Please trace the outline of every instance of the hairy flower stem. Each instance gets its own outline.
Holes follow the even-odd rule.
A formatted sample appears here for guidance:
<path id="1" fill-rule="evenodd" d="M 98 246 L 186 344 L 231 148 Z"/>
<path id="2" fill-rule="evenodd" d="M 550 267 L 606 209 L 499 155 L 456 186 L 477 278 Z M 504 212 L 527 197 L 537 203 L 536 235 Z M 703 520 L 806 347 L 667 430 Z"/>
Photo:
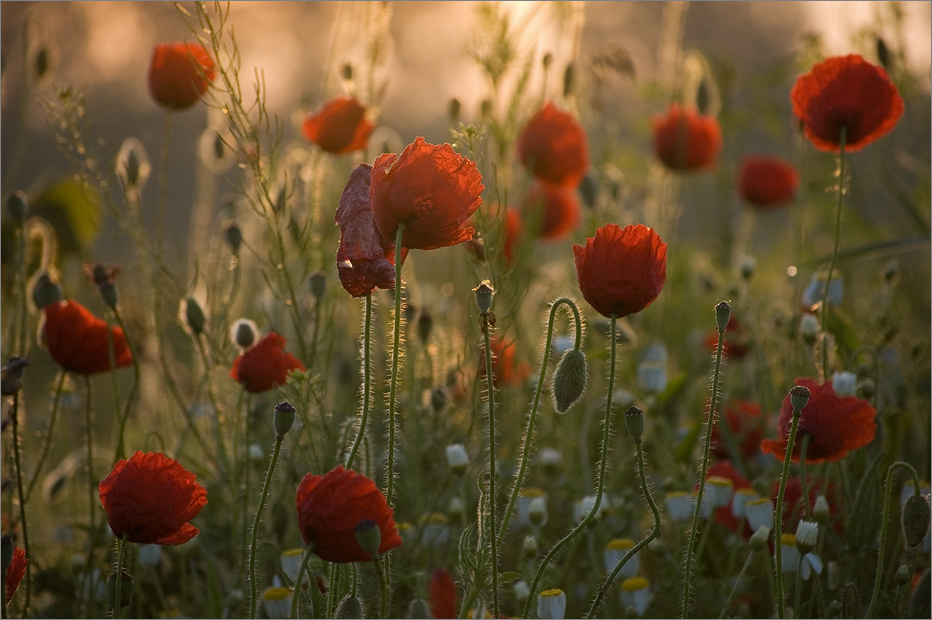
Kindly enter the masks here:
<path id="1" fill-rule="evenodd" d="M 389 432 L 386 483 L 386 498 L 389 506 L 394 508 L 394 484 L 395 474 L 394 469 L 396 434 L 396 407 L 402 322 L 402 308 L 403 284 L 401 278 L 401 259 L 402 241 L 405 225 L 399 223 L 395 241 L 395 278 L 394 301 L 395 301 L 391 371 L 390 378 L 389 410 L 388 427 Z"/>
<path id="2" fill-rule="evenodd" d="M 114 587 L 114 594 L 112 618 L 117 620 L 121 617 L 122 607 L 121 601 L 122 595 L 122 579 L 125 551 L 126 538 L 128 534 L 124 533 L 123 536 L 117 539 L 117 550 L 116 577 Z"/>
<path id="3" fill-rule="evenodd" d="M 346 469 L 352 469 L 357 454 L 365 436 L 368 421 L 370 394 L 371 354 L 371 329 L 372 307 L 372 298 L 371 293 L 366 295 L 365 308 L 363 345 L 363 397 L 361 405 L 359 428 L 354 442 L 346 461 Z"/>
<path id="4" fill-rule="evenodd" d="M 573 530 L 554 545 L 545 557 L 538 569 L 533 579 L 523 612 L 522 617 L 528 618 L 531 610 L 531 606 L 537 599 L 537 587 L 546 567 L 561 549 L 583 531 L 601 510 L 601 503 L 605 486 L 611 430 L 612 398 L 613 394 L 616 362 L 616 331 L 617 317 L 614 313 L 611 317 L 610 330 L 610 363 L 608 377 L 606 408 L 600 452 L 600 465 L 597 484 L 595 501 L 591 510 Z"/>
<path id="5" fill-rule="evenodd" d="M 878 604 L 883 574 L 885 550 L 889 521 L 893 476 L 894 470 L 898 468 L 905 468 L 911 473 L 915 494 L 921 494 L 921 488 L 918 473 L 912 465 L 903 461 L 897 461 L 889 466 L 885 484 L 882 523 L 879 542 L 877 568 L 871 601 L 865 618 L 873 618 Z"/>
<path id="6" fill-rule="evenodd" d="M 755 552 L 753 548 L 749 553 L 736 579 L 733 587 L 728 597 L 722 607 L 722 610 L 718 618 L 723 619 L 729 606 L 737 593 L 739 587 L 753 559 Z"/>
<path id="7" fill-rule="evenodd" d="M 777 597 L 776 604 L 776 609 L 779 619 L 785 618 L 784 585 L 782 575 L 782 527 L 783 503 L 792 455 L 802 410 L 794 407 L 792 415 L 791 427 L 780 481 L 780 485 L 774 514 L 775 550 L 775 562 L 774 577 Z"/>
<path id="8" fill-rule="evenodd" d="M 499 618 L 499 564 L 498 545 L 496 527 L 496 504 L 497 494 L 496 479 L 497 475 L 496 466 L 496 454 L 495 406 L 493 372 L 489 316 L 489 312 L 483 312 L 481 316 L 484 344 L 488 398 L 489 476 L 489 491 L 488 495 L 489 509 L 489 541 L 491 553 L 491 577 L 493 617 Z"/>
<path id="9" fill-rule="evenodd" d="M 258 506 L 253 524 L 249 555 L 249 568 L 250 598 L 248 618 L 253 620 L 256 616 L 258 590 L 256 572 L 256 559 L 259 527 L 261 522 L 261 518 L 268 498 L 274 470 L 278 459 L 284 435 L 277 435 L 273 452 L 262 489 Z"/>
<path id="10" fill-rule="evenodd" d="M 378 578 L 380 589 L 380 618 L 389 618 L 389 613 L 390 593 L 388 581 L 386 574 L 388 570 L 388 566 L 384 561 L 382 556 L 378 560 L 373 562 Z"/>
<path id="11" fill-rule="evenodd" d="M 650 488 L 647 481 L 642 443 L 641 439 L 636 439 L 635 443 L 637 459 L 637 468 L 641 486 L 648 504 L 653 514 L 654 525 L 650 533 L 642 540 L 629 550 L 602 582 L 597 594 L 583 618 L 591 618 L 597 613 L 601 607 L 604 597 L 627 562 L 638 552 L 645 547 L 661 533 L 661 519 L 659 510 L 650 492 Z"/>
<path id="12" fill-rule="evenodd" d="M 820 371 L 822 383 L 827 380 L 829 359 L 827 326 L 829 290 L 832 280 L 840 243 L 841 222 L 845 179 L 845 152 L 847 133 L 847 127 L 842 125 L 840 130 L 839 151 L 838 186 L 833 249 L 828 272 L 825 282 L 821 303 L 821 332 L 820 336 L 822 344 L 822 365 Z"/>
<path id="13" fill-rule="evenodd" d="M 132 357 L 134 375 L 134 379 L 125 403 L 122 413 L 118 413 L 119 417 L 119 430 L 117 448 L 115 455 L 115 462 L 120 459 L 125 458 L 124 436 L 126 423 L 129 417 L 129 413 L 137 393 L 140 382 L 140 368 L 136 350 L 128 334 L 123 320 L 117 308 L 113 308 L 113 315 L 123 332 L 125 341 Z M 111 357 L 111 375 L 115 368 L 115 359 Z M 111 345 L 111 356 L 113 356 L 114 352 Z M 108 345 L 113 344 L 108 341 Z"/>
<path id="14" fill-rule="evenodd" d="M 561 297 L 553 302 L 550 309 L 549 319 L 543 356 L 533 403 L 524 434 L 524 440 L 521 451 L 521 461 L 515 479 L 508 505 L 504 514 L 498 534 L 498 546 L 502 545 L 507 532 L 524 479 L 531 453 L 531 449 L 538 410 L 549 361 L 552 342 L 552 336 L 556 313 L 560 306 L 564 304 L 568 306 L 574 314 L 576 331 L 575 346 L 577 350 L 581 346 L 582 336 L 582 323 L 579 311 L 572 299 Z"/>
<path id="15" fill-rule="evenodd" d="M 9 416 L 12 424 L 12 440 L 14 451 L 14 460 L 16 475 L 18 500 L 20 505 L 20 521 L 23 537 L 23 549 L 27 558 L 30 557 L 30 552 L 25 499 L 20 452 L 18 421 L 19 389 L 13 395 L 12 409 Z M 30 563 L 27 562 L 25 580 L 25 600 L 23 609 L 24 617 L 29 608 L 31 593 L 31 577 L 29 567 Z"/>
<path id="16" fill-rule="evenodd" d="M 44 443 L 37 464 L 27 487 L 23 503 L 28 502 L 30 498 L 35 485 L 38 480 L 45 461 L 48 455 L 52 441 L 54 428 L 57 417 L 60 402 L 66 376 L 66 372 L 61 370 L 58 377 L 58 381 L 55 388 L 48 426 Z"/>
<path id="17" fill-rule="evenodd" d="M 294 619 L 299 617 L 298 613 L 299 609 L 298 599 L 302 591 L 302 587 L 303 579 L 309 563 L 309 561 L 313 554 L 310 547 L 304 549 L 302 560 L 296 577 L 292 599 L 290 618 Z M 313 595 L 309 589 L 315 586 L 309 581 L 308 589 L 308 594 L 313 602 Z"/>
<path id="18" fill-rule="evenodd" d="M 709 464 L 712 431 L 714 426 L 719 393 L 724 340 L 725 326 L 721 324 L 718 328 L 718 339 L 715 358 L 711 400 L 708 417 L 706 421 L 705 437 L 696 503 L 692 523 L 689 534 L 685 558 L 683 595 L 681 617 L 687 619 L 691 597 L 691 582 L 696 536 L 700 519 L 700 511 Z"/>
<path id="19" fill-rule="evenodd" d="M 99 532 L 96 526 L 96 513 L 98 482 L 93 470 L 93 425 L 91 384 L 89 375 L 84 375 L 86 400 L 85 405 L 85 424 L 87 447 L 87 465 L 89 508 L 88 532 L 89 542 L 85 566 L 84 585 L 81 596 L 87 595 L 89 600 L 86 601 L 89 613 L 93 602 L 91 594 L 93 590 L 93 567 Z"/>

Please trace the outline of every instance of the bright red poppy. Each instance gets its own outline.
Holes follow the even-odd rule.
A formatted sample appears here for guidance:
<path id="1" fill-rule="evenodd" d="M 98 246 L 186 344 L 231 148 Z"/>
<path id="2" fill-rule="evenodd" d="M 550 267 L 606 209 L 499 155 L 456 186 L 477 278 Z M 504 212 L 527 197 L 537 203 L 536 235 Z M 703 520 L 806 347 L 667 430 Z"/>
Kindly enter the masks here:
<path id="1" fill-rule="evenodd" d="M 750 337 L 747 327 L 732 313 L 726 326 L 725 337 L 723 344 L 723 353 L 726 357 L 734 359 L 740 359 L 746 356 L 750 349 Z M 717 352 L 718 338 L 718 332 L 717 328 L 713 328 L 706 333 L 704 343 L 707 349 L 713 353 Z"/>
<path id="2" fill-rule="evenodd" d="M 813 66 L 810 72 L 798 78 L 790 93 L 794 113 L 803 124 L 805 135 L 818 150 L 840 152 L 841 128 L 846 127 L 845 149 L 849 151 L 857 151 L 891 131 L 896 125 L 904 110 L 904 104 L 896 87 L 882 67 L 869 63 L 860 56 L 854 54 L 829 58 Z"/>
<path id="3" fill-rule="evenodd" d="M 731 480 L 733 484 L 733 492 L 739 489 L 752 488 L 750 481 L 738 472 L 729 460 L 721 460 L 710 466 L 707 471 L 707 479 L 711 477 L 719 477 Z M 715 521 L 734 532 L 740 532 L 746 539 L 753 534 L 747 524 L 746 520 L 736 518 L 732 511 L 732 503 L 730 500 L 726 505 L 716 508 L 715 515 Z M 708 485 L 705 492 L 708 493 Z"/>
<path id="4" fill-rule="evenodd" d="M 575 230 L 581 219 L 581 207 L 574 190 L 564 188 L 541 181 L 536 180 L 532 183 L 525 201 L 525 210 L 529 215 L 529 219 L 539 221 L 539 234 L 541 238 L 551 241 L 564 239 Z"/>
<path id="5" fill-rule="evenodd" d="M 742 161 L 740 172 L 740 190 L 743 200 L 750 205 L 763 208 L 780 206 L 791 202 L 795 196 L 799 186 L 799 174 L 795 167 L 787 161 L 778 157 L 764 156 L 747 156 Z"/>
<path id="6" fill-rule="evenodd" d="M 383 154 L 376 159 L 372 172 L 370 198 L 375 223 L 382 236 L 394 245 L 399 224 L 405 226 L 401 244 L 406 248 L 426 250 L 455 245 L 470 240 L 476 230 L 464 224 L 482 203 L 481 193 L 484 189 L 481 173 L 473 162 L 455 152 L 449 144 L 431 145 L 418 136 L 415 142 L 407 146 L 401 154 Z"/>
<path id="7" fill-rule="evenodd" d="M 821 384 L 809 378 L 798 378 L 795 384 L 809 388 L 811 395 L 808 403 L 802 411 L 791 462 L 797 463 L 803 436 L 809 435 L 805 462 L 814 464 L 836 461 L 842 458 L 850 451 L 865 446 L 873 440 L 876 432 L 876 411 L 866 400 L 851 396 L 836 396 L 831 380 Z M 761 451 L 775 455 L 781 461 L 785 458 L 792 419 L 792 406 L 789 393 L 783 401 L 778 423 L 778 440 L 764 439 L 761 444 Z"/>
<path id="8" fill-rule="evenodd" d="M 516 357 L 517 349 L 514 341 L 505 341 L 492 337 L 490 341 L 493 357 L 493 375 L 497 385 L 521 385 L 530 375 L 531 369 L 527 361 L 518 361 Z M 480 374 L 484 379 L 486 371 L 484 342 L 480 347 Z"/>
<path id="9" fill-rule="evenodd" d="M 370 201 L 370 190 L 372 166 L 361 163 L 351 174 L 350 178 L 341 195 L 339 206 L 334 218 L 341 231 L 340 243 L 336 257 L 341 285 L 354 297 L 363 297 L 378 289 L 395 289 L 394 245 L 380 235 L 374 223 Z M 402 248 L 402 262 L 408 249 Z"/>
<path id="10" fill-rule="evenodd" d="M 367 109 L 354 98 L 340 97 L 327 102 L 320 111 L 305 118 L 301 127 L 304 137 L 309 141 L 318 145 L 322 150 L 334 154 L 343 154 L 367 148 L 369 137 L 376 125 L 364 117 Z"/>
<path id="11" fill-rule="evenodd" d="M 150 94 L 157 103 L 170 109 L 180 110 L 188 108 L 195 104 L 207 91 L 209 83 L 213 81 L 216 74 L 213 61 L 204 47 L 199 44 L 180 42 L 176 43 L 163 43 L 155 46 L 148 71 L 148 86 Z"/>
<path id="12" fill-rule="evenodd" d="M 234 380 L 244 385 L 247 392 L 260 393 L 285 384 L 289 373 L 295 370 L 304 371 L 305 367 L 296 357 L 284 350 L 286 339 L 281 335 L 273 331 L 241 354 L 234 360 L 230 375 Z"/>
<path id="13" fill-rule="evenodd" d="M 21 582 L 25 575 L 28 562 L 24 550 L 16 546 L 13 551 L 13 555 L 10 564 L 6 567 L 5 582 L 5 596 L 6 606 L 10 603 Z"/>
<path id="14" fill-rule="evenodd" d="M 667 246 L 655 231 L 641 224 L 620 227 L 616 224 L 608 224 L 596 230 L 595 236 L 587 238 L 585 246 L 573 244 L 575 263 L 580 289 L 586 301 L 602 315 L 608 317 L 614 315 L 619 318 L 639 312 L 651 304 L 660 293 L 665 283 Z"/>
<path id="15" fill-rule="evenodd" d="M 66 370 L 74 373 L 87 375 L 111 370 L 108 340 L 112 339 L 115 363 L 116 367 L 128 367 L 134 363 L 123 330 L 118 326 L 111 326 L 104 320 L 96 317 L 86 308 L 74 300 L 52 302 L 43 308 L 44 318 L 41 334 L 46 347 L 54 360 Z"/>
<path id="16" fill-rule="evenodd" d="M 535 177 L 548 183 L 566 188 L 576 188 L 583 178 L 589 167 L 589 155 L 586 134 L 577 120 L 568 113 L 558 110 L 552 103 L 548 103 L 545 107 L 532 117 L 518 138 L 516 146 L 520 161 Z"/>
<path id="17" fill-rule="evenodd" d="M 433 571 L 429 587 L 429 605 L 431 613 L 431 617 L 438 619 L 448 619 L 457 618 L 456 607 L 456 586 L 451 574 L 442 568 L 438 568 Z"/>
<path id="18" fill-rule="evenodd" d="M 375 522 L 379 528 L 381 535 L 379 554 L 383 554 L 402 545 L 402 540 L 396 529 L 392 511 L 384 496 L 372 480 L 361 474 L 339 467 L 322 476 L 307 474 L 299 485 L 296 496 L 296 504 L 299 528 L 304 541 L 316 555 L 329 562 L 371 562 L 371 556 L 358 545 L 354 529 L 361 521 L 368 520 Z"/>
<path id="19" fill-rule="evenodd" d="M 727 423 L 738 449 L 744 459 L 752 459 L 760 453 L 760 443 L 763 438 L 762 413 L 761 406 L 755 403 L 739 399 L 733 399 L 724 406 L 722 419 L 713 427 L 712 434 L 713 453 L 720 459 L 727 459 L 731 458 L 728 445 L 720 429 L 720 424 Z"/>
<path id="20" fill-rule="evenodd" d="M 722 147 L 722 137 L 720 125 L 714 117 L 702 115 L 692 108 L 685 108 L 676 104 L 670 104 L 665 116 L 657 115 L 652 120 L 654 148 L 655 154 L 667 168 L 677 171 L 692 171 L 706 169 L 715 165 Z"/>
<path id="21" fill-rule="evenodd" d="M 199 533 L 199 529 L 188 522 L 196 516 L 208 502 L 206 489 L 196 482 L 196 476 L 176 461 L 158 452 L 149 453 L 137 452 L 128 460 L 122 459 L 118 461 L 111 472 L 99 485 L 100 500 L 107 514 L 108 522 L 115 536 L 119 538 L 126 535 L 129 542 L 148 544 L 177 545 L 187 542 Z"/>

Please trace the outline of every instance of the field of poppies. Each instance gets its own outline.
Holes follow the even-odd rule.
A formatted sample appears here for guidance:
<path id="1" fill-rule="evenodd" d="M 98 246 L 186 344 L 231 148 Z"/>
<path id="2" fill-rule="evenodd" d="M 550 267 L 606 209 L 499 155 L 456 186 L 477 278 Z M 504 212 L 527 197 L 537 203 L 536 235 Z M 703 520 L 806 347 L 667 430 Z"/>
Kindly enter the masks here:
<path id="1" fill-rule="evenodd" d="M 862 32 L 844 55 L 827 55 L 817 37 L 801 41 L 795 57 L 776 59 L 767 75 L 743 76 L 721 57 L 682 46 L 685 3 L 666 3 L 658 79 L 640 77 L 623 47 L 581 54 L 585 4 L 540 2 L 534 10 L 565 25 L 559 51 L 533 50 L 505 3 L 474 3 L 479 25 L 466 54 L 484 79 L 480 106 L 448 101 L 448 134 L 400 136 L 381 115 L 391 3 L 357 3 L 359 58 L 330 53 L 326 94 L 284 119 L 266 106 L 265 80 L 276 68 L 243 66 L 235 4 L 178 3 L 176 42 L 153 42 L 145 83 L 163 132 L 110 144 L 99 137 L 98 104 L 75 85 L 61 83 L 42 103 L 50 135 L 73 168 L 63 184 L 4 173 L 2 271 L 2 499 L 3 617 L 184 617 L 199 618 L 930 617 L 930 300 L 930 100 L 928 67 L 910 66 L 903 39 Z M 81 209 L 94 205 L 126 260 L 108 262 L 80 243 Z M 205 214 L 183 240 L 169 214 L 179 186 Z M 19 68 L 35 85 L 49 69 L 47 49 L 33 48 Z M 178 116 L 200 114 L 207 120 L 200 136 L 178 131 Z M 183 177 L 169 164 L 194 149 L 198 164 Z M 895 33 L 904 18 L 899 3 L 885 3 L 883 13 Z"/>

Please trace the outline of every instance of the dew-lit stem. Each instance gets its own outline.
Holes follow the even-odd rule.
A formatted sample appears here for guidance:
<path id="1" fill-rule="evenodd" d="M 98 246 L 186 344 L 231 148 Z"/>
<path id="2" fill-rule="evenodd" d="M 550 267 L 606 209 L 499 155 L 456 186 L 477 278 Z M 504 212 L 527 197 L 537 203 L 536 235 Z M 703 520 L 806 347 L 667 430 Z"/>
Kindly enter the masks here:
<path id="1" fill-rule="evenodd" d="M 845 177 L 845 152 L 847 133 L 847 127 L 842 125 L 840 130 L 839 151 L 838 185 L 833 249 L 828 272 L 825 282 L 821 303 L 821 330 L 820 337 L 822 341 L 822 357 L 821 378 L 822 382 L 827 381 L 829 356 L 828 349 L 828 338 L 827 325 L 829 288 L 832 281 L 840 243 L 840 236 Z"/>
<path id="2" fill-rule="evenodd" d="M 390 376 L 389 412 L 388 427 L 388 451 L 386 481 L 386 498 L 390 507 L 394 507 L 394 468 L 396 423 L 395 419 L 400 350 L 403 285 L 401 278 L 401 262 L 402 241 L 405 225 L 399 223 L 395 241 L 395 281 L 394 298 L 395 302 L 392 355 L 392 364 Z"/>
<path id="3" fill-rule="evenodd" d="M 357 454 L 365 436 L 368 422 L 370 394 L 371 352 L 371 329 L 372 307 L 372 298 L 371 293 L 366 295 L 366 300 L 364 324 L 363 351 L 363 397 L 361 405 L 359 428 L 354 442 L 346 462 L 346 469 L 352 469 Z"/>
<path id="4" fill-rule="evenodd" d="M 259 529 L 263 512 L 268 498 L 274 470 L 278 459 L 284 435 L 277 435 L 273 452 L 261 493 L 260 500 L 253 523 L 252 534 L 249 552 L 249 576 L 250 588 L 249 619 L 254 619 L 256 615 L 258 592 L 256 573 L 256 559 Z"/>

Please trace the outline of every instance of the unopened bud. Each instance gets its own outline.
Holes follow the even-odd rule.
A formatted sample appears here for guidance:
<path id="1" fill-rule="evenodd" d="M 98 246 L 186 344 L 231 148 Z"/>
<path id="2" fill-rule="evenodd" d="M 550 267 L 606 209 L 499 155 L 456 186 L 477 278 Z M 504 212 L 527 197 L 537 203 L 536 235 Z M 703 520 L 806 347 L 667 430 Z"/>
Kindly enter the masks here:
<path id="1" fill-rule="evenodd" d="M 15 394 L 19 391 L 21 384 L 21 380 L 26 366 L 29 365 L 28 360 L 17 357 L 11 357 L 0 373 L 0 390 L 3 396 L 11 396 Z"/>
<path id="2" fill-rule="evenodd" d="M 587 382 L 587 363 L 584 352 L 579 349 L 570 349 L 564 353 L 559 362 L 553 375 L 552 384 L 552 394 L 556 411 L 561 414 L 577 403 L 584 394 Z"/>
<path id="3" fill-rule="evenodd" d="M 417 327 L 417 332 L 419 337 L 422 342 L 427 342 L 433 327 L 433 320 L 430 314 L 425 310 L 423 310 L 418 318 Z"/>
<path id="4" fill-rule="evenodd" d="M 534 536 L 529 534 L 525 538 L 523 544 L 523 551 L 526 558 L 531 559 L 535 558 L 537 556 L 539 548 L 537 540 Z"/>
<path id="5" fill-rule="evenodd" d="M 427 601 L 421 598 L 415 598 L 410 603 L 405 617 L 409 619 L 426 619 L 433 618 L 430 611 Z"/>
<path id="6" fill-rule="evenodd" d="M 645 428 L 643 412 L 642 410 L 635 406 L 631 406 L 625 413 L 624 421 L 627 429 L 634 439 L 636 443 L 640 442 Z"/>
<path id="7" fill-rule="evenodd" d="M 206 318 L 203 311 L 197 301 L 193 297 L 189 297 L 182 301 L 183 307 L 183 318 L 186 326 L 194 336 L 198 336 L 203 332 L 206 322 Z"/>
<path id="8" fill-rule="evenodd" d="M 859 593 L 855 583 L 848 582 L 844 587 L 841 598 L 842 604 L 842 608 L 841 613 L 843 618 L 858 618 L 862 617 Z"/>
<path id="9" fill-rule="evenodd" d="M 357 524 L 354 530 L 355 537 L 357 542 L 362 549 L 374 559 L 378 558 L 381 541 L 381 532 L 377 522 L 370 519 L 364 519 Z"/>
<path id="10" fill-rule="evenodd" d="M 910 580 L 910 571 L 906 565 L 900 565 L 896 572 L 894 576 L 895 582 L 900 586 L 906 585 Z"/>
<path id="11" fill-rule="evenodd" d="M 477 306 L 482 314 L 487 314 L 491 308 L 494 292 L 493 288 L 488 280 L 483 280 L 480 285 L 474 288 L 473 291 L 476 296 Z"/>
<path id="12" fill-rule="evenodd" d="M 929 530 L 930 524 L 930 505 L 928 500 L 923 496 L 919 494 L 914 494 L 909 496 L 903 506 L 902 513 L 902 528 L 907 548 L 913 548 L 920 544 Z"/>
<path id="13" fill-rule="evenodd" d="M 881 37 L 877 36 L 875 41 L 878 60 L 883 68 L 888 72 L 890 69 L 890 56 L 888 48 L 885 42 Z"/>
<path id="14" fill-rule="evenodd" d="M 799 415 L 804 407 L 805 408 L 809 401 L 811 394 L 810 390 L 806 387 L 797 385 L 792 388 L 789 393 L 792 407 L 794 411 L 794 415 Z"/>
<path id="15" fill-rule="evenodd" d="M 6 202 L 7 209 L 11 216 L 17 223 L 21 223 L 25 219 L 25 215 L 27 208 L 27 197 L 25 193 L 19 190 L 10 195 Z"/>
<path id="16" fill-rule="evenodd" d="M 362 604 L 358 597 L 348 594 L 339 603 L 334 613 L 333 617 L 338 619 L 349 618 L 361 619 L 366 618 Z"/>
<path id="17" fill-rule="evenodd" d="M 37 308 L 41 309 L 51 304 L 61 301 L 63 297 L 61 289 L 57 284 L 53 283 L 50 277 L 46 272 L 39 276 L 33 289 L 33 300 Z"/>
<path id="18" fill-rule="evenodd" d="M 255 323 L 247 319 L 240 319 L 233 324 L 231 331 L 233 340 L 236 345 L 242 349 L 246 349 L 252 345 L 255 341 L 257 336 L 257 329 Z"/>
<path id="19" fill-rule="evenodd" d="M 294 422 L 296 410 L 294 406 L 287 402 L 282 402 L 274 407 L 273 421 L 273 425 L 276 432 L 277 438 L 283 438 L 291 428 Z"/>
<path id="20" fill-rule="evenodd" d="M 439 386 L 432 389 L 430 395 L 430 403 L 431 407 L 436 414 L 443 410 L 447 403 L 447 397 L 446 388 Z"/>
<path id="21" fill-rule="evenodd" d="M 48 49 L 43 46 L 37 51 L 33 60 L 33 67 L 34 77 L 36 81 L 41 80 L 48 72 L 50 65 L 50 57 Z"/>
<path id="22" fill-rule="evenodd" d="M 309 287 L 312 294 L 318 302 L 323 297 L 326 291 L 327 279 L 326 275 L 323 271 L 318 271 L 309 275 Z"/>
<path id="23" fill-rule="evenodd" d="M 722 301 L 715 306 L 716 321 L 719 332 L 724 332 L 731 316 L 731 307 L 726 301 Z"/>
<path id="24" fill-rule="evenodd" d="M 243 237 L 242 231 L 236 222 L 231 222 L 226 227 L 224 232 L 227 243 L 231 248 L 234 254 L 238 254 L 239 249 L 242 245 Z"/>

